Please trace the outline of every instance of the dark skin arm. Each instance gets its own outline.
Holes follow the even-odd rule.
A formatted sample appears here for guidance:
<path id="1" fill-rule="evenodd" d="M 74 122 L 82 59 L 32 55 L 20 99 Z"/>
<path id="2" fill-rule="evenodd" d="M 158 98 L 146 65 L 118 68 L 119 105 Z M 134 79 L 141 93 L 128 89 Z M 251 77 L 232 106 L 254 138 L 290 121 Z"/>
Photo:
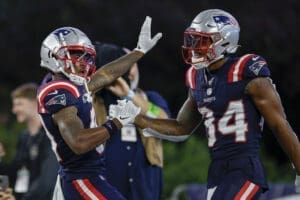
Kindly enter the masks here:
<path id="1" fill-rule="evenodd" d="M 63 138 L 71 149 L 77 154 L 83 154 L 89 151 L 94 149 L 101 144 L 103 144 L 106 140 L 110 138 L 110 136 L 106 128 L 102 126 L 96 128 L 84 129 L 83 124 L 79 117 L 77 115 L 77 107 L 71 106 L 63 109 L 56 113 L 52 117 L 54 122 L 59 128 L 61 134 Z M 112 120 L 119 130 L 122 126 L 117 119 Z"/>
<path id="2" fill-rule="evenodd" d="M 93 93 L 112 83 L 113 81 L 127 72 L 133 64 L 137 62 L 144 54 L 139 51 L 132 51 L 132 52 L 121 57 L 120 58 L 105 65 L 96 71 L 91 80 L 88 84 L 88 89 Z"/>
<path id="3" fill-rule="evenodd" d="M 110 136 L 106 128 L 102 126 L 95 128 L 84 129 L 81 119 L 77 115 L 77 108 L 73 106 L 65 108 L 54 114 L 52 117 L 55 123 L 59 128 L 61 134 L 63 138 L 71 149 L 77 154 L 82 154 L 87 152 L 95 148 L 106 141 Z M 127 72 L 133 64 L 139 60 L 144 54 L 138 51 L 132 51 L 132 52 L 112 62 L 107 64 L 96 71 L 91 80 L 88 84 L 88 89 L 93 93 L 101 89 L 112 82 L 117 78 Z M 117 119 L 113 119 L 114 124 L 120 129 L 122 126 Z"/>
<path id="4" fill-rule="evenodd" d="M 197 109 L 197 106 L 195 100 L 189 95 L 187 99 L 181 108 L 178 114 L 176 119 L 158 119 L 150 118 L 144 115 L 139 114 L 135 119 L 135 124 L 141 128 L 150 128 L 157 131 L 162 134 L 167 135 L 180 136 L 185 135 L 189 135 L 201 120 L 201 117 Z"/>
<path id="5" fill-rule="evenodd" d="M 286 119 L 286 116 L 279 96 L 277 92 L 268 78 L 257 78 L 248 83 L 246 89 L 246 93 L 250 95 L 254 103 L 266 121 L 268 125 L 274 134 L 282 148 L 286 153 L 295 166 L 295 169 L 298 175 L 300 174 L 300 147 L 298 139 L 291 127 Z"/>

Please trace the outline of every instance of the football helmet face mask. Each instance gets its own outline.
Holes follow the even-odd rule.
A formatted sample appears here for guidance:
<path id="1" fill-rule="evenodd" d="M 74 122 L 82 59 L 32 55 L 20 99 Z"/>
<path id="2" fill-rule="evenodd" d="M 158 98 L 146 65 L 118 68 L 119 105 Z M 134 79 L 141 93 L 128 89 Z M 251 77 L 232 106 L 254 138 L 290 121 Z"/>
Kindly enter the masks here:
<path id="1" fill-rule="evenodd" d="M 205 67 L 207 67 L 211 64 L 224 57 L 225 54 L 235 53 L 239 45 L 238 44 L 240 28 L 238 23 L 236 19 L 230 14 L 222 10 L 218 9 L 210 9 L 201 12 L 196 16 L 190 26 L 185 30 L 184 35 L 182 49 L 182 55 L 184 60 L 187 64 L 191 64 L 199 69 Z"/>
<path id="2" fill-rule="evenodd" d="M 90 40 L 83 32 L 76 28 L 70 27 L 63 27 L 55 30 L 47 36 L 45 40 L 43 41 L 40 54 L 41 54 L 41 66 L 46 68 L 50 70 L 54 73 L 62 73 L 73 82 L 78 85 L 82 85 L 86 84 L 96 69 L 95 62 L 96 52 Z"/>

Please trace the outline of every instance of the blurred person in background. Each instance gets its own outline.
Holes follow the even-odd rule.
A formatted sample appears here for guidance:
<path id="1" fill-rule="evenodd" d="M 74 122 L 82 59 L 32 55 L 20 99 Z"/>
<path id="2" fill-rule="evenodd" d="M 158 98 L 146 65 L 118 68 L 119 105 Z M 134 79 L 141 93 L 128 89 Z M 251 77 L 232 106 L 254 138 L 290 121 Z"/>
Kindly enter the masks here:
<path id="1" fill-rule="evenodd" d="M 127 124 L 106 142 L 104 151 L 105 159 L 105 174 L 108 182 L 117 188 L 127 199 L 136 200 L 144 199 L 145 200 L 157 200 L 161 199 L 162 187 L 163 179 L 162 175 L 163 159 L 163 151 L 161 139 L 150 137 L 147 138 L 143 136 L 134 124 Z M 126 74 L 118 79 L 105 89 L 95 94 L 94 106 L 96 113 L 97 123 L 101 124 L 107 120 L 107 115 L 110 104 L 116 104 L 117 100 L 122 99 L 130 100 L 136 105 L 141 107 L 141 113 L 145 114 L 150 117 L 157 118 L 168 118 L 170 112 L 167 104 L 161 95 L 154 91 L 144 91 L 138 87 L 139 77 L 138 66 L 135 62 Z M 95 46 L 97 53 L 98 66 L 102 66 L 128 53 L 129 50 L 113 44 L 103 43 L 96 43 Z M 117 87 L 120 83 L 123 87 Z"/>
<path id="2" fill-rule="evenodd" d="M 191 24 L 184 32 L 184 42 L 182 48 L 184 61 L 191 65 L 186 75 L 186 81 L 189 91 L 187 99 L 180 110 L 176 119 L 154 119 L 139 114 L 135 119 L 135 124 L 144 129 L 145 134 L 173 141 L 180 141 L 186 139 L 203 120 L 206 130 L 211 157 L 211 162 L 208 174 L 208 181 L 207 186 L 208 190 L 207 199 L 258 199 L 261 194 L 268 189 L 265 173 L 259 156 L 261 135 L 264 120 L 265 120 L 295 167 L 296 175 L 296 186 L 300 187 L 299 181 L 300 169 L 300 145 L 297 137 L 287 120 L 279 95 L 270 77 L 270 70 L 264 58 L 254 54 L 247 54 L 240 57 L 231 56 L 238 48 L 240 27 L 236 19 L 229 13 L 219 9 L 209 9 L 201 12 L 195 17 Z M 111 106 L 110 113 L 111 117 L 122 115 L 122 104 Z"/>
<path id="3" fill-rule="evenodd" d="M 151 34 L 151 18 L 147 16 L 141 29 L 138 41 L 137 46 L 132 52 L 102 67 L 96 71 L 95 61 L 96 53 L 94 46 L 86 34 L 77 28 L 73 27 L 62 27 L 54 30 L 43 41 L 41 47 L 41 66 L 47 69 L 52 75 L 49 80 L 44 80 L 38 91 L 39 112 L 43 125 L 47 131 L 48 135 L 51 140 L 60 165 L 56 187 L 54 193 L 53 199 L 65 199 L 69 200 L 80 199 L 124 199 L 124 197 L 112 186 L 106 181 L 103 171 L 105 163 L 103 155 L 105 147 L 103 144 L 119 129 L 126 124 L 131 123 L 133 118 L 140 112 L 140 109 L 130 109 L 125 112 L 127 118 L 121 118 L 117 117 L 111 120 L 107 120 L 101 125 L 96 123 L 95 112 L 92 106 L 92 97 L 94 93 L 108 85 L 129 70 L 131 66 L 141 58 L 155 45 L 162 35 L 158 33 L 152 39 Z M 133 104 L 128 102 L 127 105 Z"/>
<path id="4" fill-rule="evenodd" d="M 55 183 L 55 179 L 58 169 L 58 165 L 49 140 L 46 135 L 45 131 L 42 127 L 39 116 L 37 112 L 37 103 L 36 99 L 37 93 L 37 85 L 33 83 L 25 83 L 13 90 L 11 94 L 12 102 L 12 111 L 16 116 L 18 123 L 26 123 L 26 129 L 18 135 L 19 136 L 16 148 L 16 153 L 11 163 L 0 163 L 0 165 L 6 165 L 6 174 L 9 175 L 9 181 L 14 191 L 16 199 L 27 200 L 37 199 L 50 200 L 51 198 Z M 1 144 L 2 148 L 1 156 L 5 156 L 5 149 Z"/>
<path id="5" fill-rule="evenodd" d="M 4 190 L 0 187 L 0 200 L 15 200 L 15 198 L 13 194 L 13 192 L 11 188 L 8 188 Z"/>
<path id="6" fill-rule="evenodd" d="M 8 174 L 9 172 L 9 167 L 8 163 L 2 161 L 4 160 L 2 160 L 3 158 L 6 154 L 6 153 L 5 149 L 4 144 L 1 143 L 1 140 L 0 142 L 0 175 L 3 174 Z"/>

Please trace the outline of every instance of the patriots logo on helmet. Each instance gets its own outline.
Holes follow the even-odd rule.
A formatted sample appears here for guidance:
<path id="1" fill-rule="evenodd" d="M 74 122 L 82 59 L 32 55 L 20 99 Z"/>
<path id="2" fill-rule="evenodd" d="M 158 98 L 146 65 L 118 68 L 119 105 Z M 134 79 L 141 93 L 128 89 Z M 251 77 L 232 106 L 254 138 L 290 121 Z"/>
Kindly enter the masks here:
<path id="1" fill-rule="evenodd" d="M 49 100 L 49 101 L 45 104 L 49 106 L 52 105 L 60 105 L 58 104 L 65 106 L 66 104 L 66 98 L 65 94 L 61 94 L 63 95 L 59 95 L 55 96 Z"/>
<path id="2" fill-rule="evenodd" d="M 68 35 L 71 31 L 67 29 L 59 29 L 57 30 L 53 33 L 57 36 L 59 36 L 61 34 L 64 36 Z"/>
<path id="3" fill-rule="evenodd" d="M 213 19 L 216 24 L 217 24 L 218 28 L 221 28 L 226 25 L 232 25 L 237 26 L 237 24 L 234 19 L 231 18 L 227 16 L 223 15 L 219 15 L 217 16 L 213 16 Z"/>

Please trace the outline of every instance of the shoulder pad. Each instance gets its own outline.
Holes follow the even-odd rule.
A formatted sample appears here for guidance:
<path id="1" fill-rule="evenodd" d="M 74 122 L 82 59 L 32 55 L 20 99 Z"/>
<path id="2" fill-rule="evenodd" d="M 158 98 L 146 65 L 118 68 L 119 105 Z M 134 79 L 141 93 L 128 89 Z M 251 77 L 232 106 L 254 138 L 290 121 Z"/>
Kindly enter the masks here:
<path id="1" fill-rule="evenodd" d="M 77 87 L 68 81 L 59 80 L 57 81 L 52 81 L 44 85 L 39 89 L 37 98 L 38 98 L 39 109 L 39 113 L 54 113 L 63 108 L 77 103 L 77 99 L 80 95 L 80 93 Z"/>
<path id="2" fill-rule="evenodd" d="M 244 79 L 252 79 L 258 77 L 266 77 L 270 76 L 270 71 L 268 67 L 267 63 L 264 58 L 258 55 L 252 54 L 246 54 L 235 61 L 231 67 L 228 73 L 228 82 L 236 82 L 240 81 Z"/>
<path id="3" fill-rule="evenodd" d="M 195 89 L 196 87 L 196 73 L 197 71 L 195 67 L 191 66 L 187 71 L 186 73 L 185 80 L 186 86 L 192 89 Z"/>

